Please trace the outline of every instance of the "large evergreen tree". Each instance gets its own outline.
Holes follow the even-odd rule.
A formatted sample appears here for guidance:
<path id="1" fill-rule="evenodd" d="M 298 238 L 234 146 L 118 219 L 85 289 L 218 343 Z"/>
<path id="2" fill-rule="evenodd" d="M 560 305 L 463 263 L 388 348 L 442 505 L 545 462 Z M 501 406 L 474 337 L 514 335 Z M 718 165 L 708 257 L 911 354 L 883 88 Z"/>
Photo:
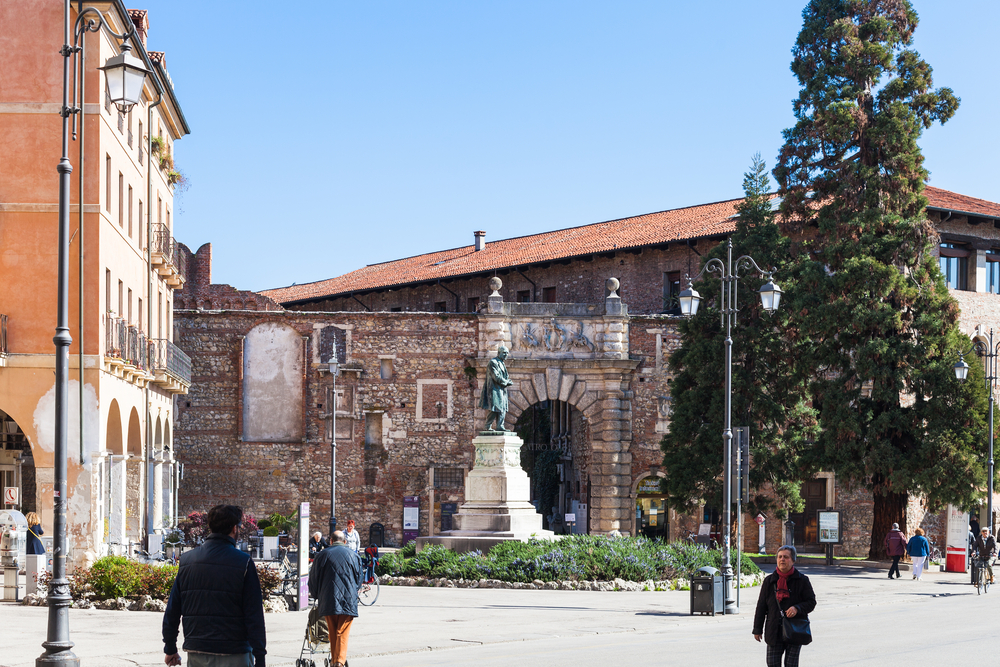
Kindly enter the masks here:
<path id="1" fill-rule="evenodd" d="M 733 322 L 733 425 L 750 425 L 752 458 L 751 485 L 754 491 L 749 511 L 784 514 L 786 509 L 800 510 L 799 482 L 812 471 L 798 454 L 815 438 L 815 418 L 807 400 L 805 378 L 793 372 L 803 365 L 795 360 L 796 346 L 785 333 L 789 316 L 786 308 L 773 315 L 763 312 L 756 291 L 764 281 L 752 272 L 744 271 L 738 287 L 739 312 Z M 670 431 L 661 441 L 667 477 L 663 483 L 670 507 L 689 510 L 700 499 L 717 508 L 722 508 L 724 389 L 724 330 L 720 325 L 720 314 L 715 307 L 702 307 L 694 318 L 681 322 L 682 345 L 671 357 L 673 410 Z M 788 294 L 798 290 L 794 276 L 787 271 L 792 264 L 791 243 L 775 223 L 766 167 L 757 155 L 744 179 L 745 198 L 737 207 L 738 216 L 733 236 L 734 258 L 748 253 L 764 268 L 776 267 L 775 280 Z M 721 282 L 714 276 L 695 284 L 709 306 L 718 300 Z M 727 241 L 722 242 L 703 257 L 703 263 L 716 256 L 725 262 Z"/>
<path id="2" fill-rule="evenodd" d="M 780 189 L 783 220 L 809 238 L 797 269 L 801 288 L 786 295 L 802 361 L 812 373 L 810 392 L 822 426 L 816 445 L 801 452 L 808 465 L 836 471 L 839 481 L 861 485 L 873 491 L 874 505 L 870 557 L 883 557 L 882 538 L 892 522 L 903 520 L 909 494 L 920 494 L 935 508 L 947 502 L 970 504 L 984 484 L 985 390 L 981 379 L 958 384 L 951 371 L 959 348 L 970 344 L 957 328 L 959 312 L 929 251 L 937 236 L 925 213 L 922 192 L 927 175 L 917 142 L 923 130 L 954 115 L 959 101 L 949 88 L 932 89 L 931 68 L 910 46 L 918 17 L 907 0 L 812 0 L 803 12 L 803 26 L 793 52 L 792 68 L 802 87 L 793 109 L 798 122 L 787 131 L 775 173 Z"/>

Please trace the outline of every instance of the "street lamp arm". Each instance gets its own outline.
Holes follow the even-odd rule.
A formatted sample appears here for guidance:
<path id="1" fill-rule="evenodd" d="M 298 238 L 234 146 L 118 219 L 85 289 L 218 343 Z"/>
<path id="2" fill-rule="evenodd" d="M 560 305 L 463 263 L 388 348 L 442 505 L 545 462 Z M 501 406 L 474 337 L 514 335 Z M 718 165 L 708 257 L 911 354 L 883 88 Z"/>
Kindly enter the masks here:
<path id="1" fill-rule="evenodd" d="M 751 268 L 761 276 L 768 280 L 770 280 L 777 269 L 776 267 L 772 267 L 769 271 L 761 268 L 751 256 L 747 255 L 743 255 L 736 260 L 734 275 L 737 275 L 741 269 Z"/>
<path id="2" fill-rule="evenodd" d="M 699 273 L 692 278 L 689 274 L 685 274 L 685 279 L 689 288 L 692 287 L 693 283 L 700 280 L 704 277 L 707 277 L 705 273 L 720 273 L 720 280 L 725 274 L 725 265 L 719 258 L 710 258 L 705 264 Z"/>

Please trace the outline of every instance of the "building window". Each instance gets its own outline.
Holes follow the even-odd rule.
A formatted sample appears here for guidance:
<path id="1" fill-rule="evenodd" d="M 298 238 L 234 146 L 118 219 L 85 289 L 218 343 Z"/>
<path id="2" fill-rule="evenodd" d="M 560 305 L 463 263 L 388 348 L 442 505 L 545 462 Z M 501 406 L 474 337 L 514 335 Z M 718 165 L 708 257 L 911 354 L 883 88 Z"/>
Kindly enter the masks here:
<path id="1" fill-rule="evenodd" d="M 132 303 L 133 299 L 132 290 L 128 288 L 127 293 L 127 308 L 128 318 L 127 320 L 130 325 L 133 323 L 133 318 Z"/>
<path id="2" fill-rule="evenodd" d="M 516 292 L 516 302 L 521 303 L 527 303 L 531 302 L 531 290 L 520 290 Z"/>
<path id="3" fill-rule="evenodd" d="M 118 191 L 119 195 L 118 202 L 118 208 L 119 224 L 120 228 L 124 228 L 124 175 L 119 171 L 118 180 Z"/>
<path id="4" fill-rule="evenodd" d="M 988 292 L 996 294 L 1000 294 L 1000 249 L 994 248 L 987 251 L 986 256 L 988 279 Z"/>
<path id="5" fill-rule="evenodd" d="M 157 200 L 157 222 L 162 225 L 163 221 L 163 210 L 162 199 L 158 193 Z"/>
<path id="6" fill-rule="evenodd" d="M 105 300 L 106 310 L 110 310 L 112 302 L 111 300 L 112 294 L 112 277 L 110 269 L 106 269 L 106 291 Z"/>
<path id="7" fill-rule="evenodd" d="M 545 303 L 556 303 L 556 286 L 550 286 L 548 287 L 543 287 L 542 292 L 542 301 Z"/>
<path id="8" fill-rule="evenodd" d="M 444 300 L 439 302 L 435 302 L 435 312 L 447 312 L 447 304 Z"/>
<path id="9" fill-rule="evenodd" d="M 130 149 L 133 145 L 132 118 L 132 110 L 130 107 L 128 114 L 128 120 L 127 124 L 128 128 L 127 135 L 127 142 Z"/>
<path id="10" fill-rule="evenodd" d="M 961 245 L 949 242 L 940 244 L 940 268 L 949 288 L 959 290 L 968 290 L 968 259 L 970 251 Z"/>
<path id="11" fill-rule="evenodd" d="M 142 331 L 143 329 L 143 302 L 140 297 L 137 301 L 137 320 L 136 320 L 138 328 Z"/>
<path id="12" fill-rule="evenodd" d="M 110 213 L 112 185 L 111 184 L 112 168 L 110 155 L 106 155 L 106 211 Z"/>
<path id="13" fill-rule="evenodd" d="M 667 272 L 663 274 L 663 309 L 664 313 L 673 314 L 680 314 L 678 297 L 681 290 L 681 277 L 680 272 Z"/>
<path id="14" fill-rule="evenodd" d="M 162 339 L 163 337 L 163 295 L 161 291 L 158 295 L 158 303 L 157 326 L 157 338 Z"/>
<path id="15" fill-rule="evenodd" d="M 385 380 L 392 379 L 393 364 L 393 360 L 388 358 L 380 359 L 380 378 Z"/>
<path id="16" fill-rule="evenodd" d="M 480 297 L 469 297 L 467 303 L 467 312 L 474 313 L 478 311 L 480 301 Z"/>
<path id="17" fill-rule="evenodd" d="M 124 288 L 123 281 L 119 280 L 118 283 L 118 316 L 121 317 L 124 312 Z"/>
<path id="18" fill-rule="evenodd" d="M 452 489 L 464 487 L 464 470 L 460 468 L 434 468 L 434 486 L 436 489 L 447 488 Z"/>
<path id="19" fill-rule="evenodd" d="M 140 121 L 138 124 L 138 160 L 140 165 L 143 164 L 143 152 L 145 141 L 143 137 L 143 123 Z"/>
<path id="20" fill-rule="evenodd" d="M 117 118 L 118 122 L 117 123 L 120 134 L 124 133 L 124 116 L 119 110 L 117 113 Z"/>
<path id="21" fill-rule="evenodd" d="M 128 186 L 128 235 L 131 239 L 133 232 L 133 190 L 132 186 Z"/>
<path id="22" fill-rule="evenodd" d="M 105 108 L 110 114 L 111 104 L 111 96 L 106 86 L 105 88 Z"/>
<path id="23" fill-rule="evenodd" d="M 143 203 L 140 199 L 138 202 L 138 244 L 141 249 L 142 245 L 142 237 L 143 239 L 142 231 L 144 222 L 143 211 Z"/>

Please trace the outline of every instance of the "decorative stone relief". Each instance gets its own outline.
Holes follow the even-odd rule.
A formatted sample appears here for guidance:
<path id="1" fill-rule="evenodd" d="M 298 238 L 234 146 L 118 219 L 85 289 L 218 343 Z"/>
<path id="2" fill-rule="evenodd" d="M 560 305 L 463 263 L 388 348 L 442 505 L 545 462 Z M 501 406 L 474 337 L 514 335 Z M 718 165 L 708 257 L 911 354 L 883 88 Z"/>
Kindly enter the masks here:
<path id="1" fill-rule="evenodd" d="M 520 458 L 521 442 L 515 445 L 489 444 L 476 442 L 476 447 L 475 468 L 496 468 L 511 467 L 520 468 Z"/>
<path id="2" fill-rule="evenodd" d="M 595 354 L 597 348 L 594 342 L 595 330 L 593 323 L 576 320 L 549 318 L 545 319 L 516 322 L 511 325 L 513 351 L 522 357 L 537 358 L 586 357 Z"/>

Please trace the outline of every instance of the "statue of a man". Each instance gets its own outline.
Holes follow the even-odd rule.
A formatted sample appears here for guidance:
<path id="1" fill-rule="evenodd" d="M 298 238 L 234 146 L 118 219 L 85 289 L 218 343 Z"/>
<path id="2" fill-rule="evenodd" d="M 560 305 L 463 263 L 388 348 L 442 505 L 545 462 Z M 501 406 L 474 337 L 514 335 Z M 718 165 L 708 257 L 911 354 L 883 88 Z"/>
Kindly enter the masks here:
<path id="1" fill-rule="evenodd" d="M 480 407 L 488 412 L 485 424 L 484 430 L 491 430 L 490 424 L 495 422 L 495 426 L 492 430 L 505 431 L 504 423 L 508 407 L 507 387 L 511 386 L 513 383 L 510 379 L 504 362 L 509 353 L 507 348 L 501 344 L 497 352 L 497 356 L 490 361 L 482 394 Z"/>

